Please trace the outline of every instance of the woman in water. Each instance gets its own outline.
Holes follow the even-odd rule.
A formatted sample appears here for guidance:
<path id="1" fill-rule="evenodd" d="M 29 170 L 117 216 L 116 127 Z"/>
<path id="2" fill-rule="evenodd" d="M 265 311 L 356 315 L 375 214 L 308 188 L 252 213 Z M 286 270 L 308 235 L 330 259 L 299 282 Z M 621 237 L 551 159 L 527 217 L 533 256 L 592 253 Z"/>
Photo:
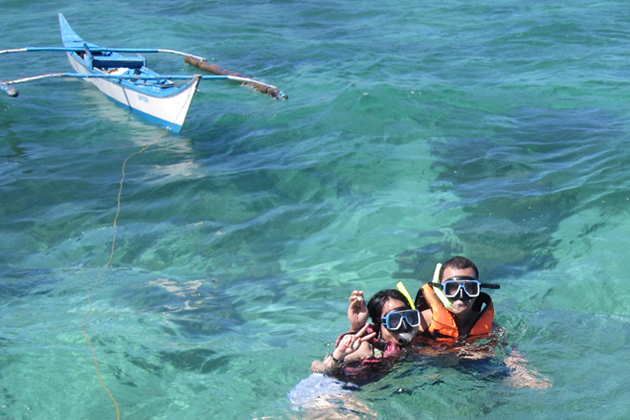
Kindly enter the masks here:
<path id="1" fill-rule="evenodd" d="M 322 361 L 313 362 L 311 368 L 313 374 L 299 383 L 288 395 L 297 410 L 302 412 L 303 418 L 352 419 L 356 418 L 369 419 L 377 417 L 364 402 L 358 399 L 354 393 L 360 389 L 360 385 L 378 380 L 386 375 L 392 364 L 402 356 L 404 347 L 410 344 L 417 332 L 420 321 L 420 312 L 411 309 L 405 297 L 397 290 L 381 290 L 373 296 L 366 308 L 363 298 L 363 292 L 354 291 L 350 298 L 350 308 L 348 312 L 354 330 L 339 336 L 335 349 Z M 367 322 L 369 315 L 372 320 L 371 324 Z"/>
<path id="2" fill-rule="evenodd" d="M 322 361 L 314 361 L 311 367 L 312 372 L 337 373 L 342 373 L 345 378 L 350 380 L 365 370 L 382 370 L 384 363 L 397 359 L 402 353 L 402 349 L 410 343 L 418 332 L 418 327 L 420 323 L 420 312 L 410 308 L 409 303 L 400 291 L 392 289 L 387 289 L 376 293 L 370 300 L 366 308 L 363 302 L 363 291 L 354 291 L 350 297 L 350 306 L 348 312 L 353 330 L 340 336 L 337 340 L 335 350 Z M 372 324 L 366 323 L 368 314 L 372 320 Z"/>

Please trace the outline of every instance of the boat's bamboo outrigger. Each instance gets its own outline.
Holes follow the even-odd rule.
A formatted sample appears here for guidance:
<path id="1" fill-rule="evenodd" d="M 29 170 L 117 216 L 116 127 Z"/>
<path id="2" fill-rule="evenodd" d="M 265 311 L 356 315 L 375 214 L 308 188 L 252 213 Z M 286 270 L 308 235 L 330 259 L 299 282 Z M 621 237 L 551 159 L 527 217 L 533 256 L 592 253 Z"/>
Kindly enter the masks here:
<path id="1" fill-rule="evenodd" d="M 204 58 L 188 55 L 184 59 L 185 62 L 201 69 L 218 75 L 222 75 L 230 77 L 230 80 L 247 79 L 252 80 L 249 82 L 241 82 L 244 84 L 250 86 L 259 91 L 277 99 L 288 99 L 287 95 L 276 87 L 251 79 L 246 76 L 239 73 L 224 69 L 217 65 L 209 62 Z"/>
<path id="2" fill-rule="evenodd" d="M 192 78 L 198 78 L 201 80 L 230 80 L 249 85 L 254 83 L 260 85 L 262 89 L 277 89 L 273 86 L 244 76 L 243 77 L 228 75 L 161 75 L 158 77 L 153 76 L 133 75 L 92 74 L 79 73 L 50 73 L 46 74 L 1 82 L 2 89 L 11 96 L 18 96 L 9 94 L 5 89 L 10 90 L 10 85 L 22 83 L 49 78 L 56 78 L 54 77 L 67 78 L 98 79 L 131 80 L 165 82 L 169 80 L 189 80 Z"/>
<path id="3" fill-rule="evenodd" d="M 24 52 L 66 52 L 75 73 L 50 73 L 7 81 L 0 81 L 0 90 L 12 97 L 17 97 L 20 93 L 11 85 L 49 78 L 80 78 L 89 80 L 94 84 L 107 96 L 136 113 L 150 120 L 161 124 L 174 131 L 180 130 L 199 82 L 203 80 L 232 80 L 251 87 L 274 98 L 283 100 L 289 98 L 283 91 L 274 86 L 222 68 L 197 55 L 171 49 L 127 48 L 105 48 L 85 41 L 74 32 L 63 16 L 59 13 L 59 21 L 64 47 L 29 47 L 0 50 L 0 55 Z M 215 75 L 162 75 L 145 67 L 146 60 L 140 55 L 122 55 L 134 53 L 167 53 L 183 56 L 186 62 L 203 70 L 213 73 Z"/>
<path id="4" fill-rule="evenodd" d="M 185 62 L 201 69 L 215 74 L 229 77 L 202 77 L 202 79 L 230 80 L 238 82 L 251 87 L 274 98 L 284 100 L 288 99 L 288 95 L 277 87 L 246 76 L 240 73 L 221 68 L 216 64 L 208 62 L 206 58 L 189 53 L 170 49 L 128 48 L 90 48 L 90 52 L 95 53 L 136 53 L 141 54 L 162 53 L 173 54 L 183 56 Z M 32 52 L 83 52 L 84 48 L 48 47 L 24 47 L 24 48 L 0 50 L 0 55 L 9 53 Z M 47 77 L 60 77 L 59 74 L 50 74 L 2 82 L 0 88 L 10 96 L 18 96 L 18 92 L 14 89 L 10 89 L 15 93 L 11 94 L 5 90 L 5 85 L 20 83 L 31 80 L 36 80 Z M 70 77 L 87 78 L 80 75 L 73 76 L 69 73 L 65 73 L 63 77 Z M 167 78 L 191 78 L 192 76 L 181 77 L 165 76 L 161 76 Z"/>

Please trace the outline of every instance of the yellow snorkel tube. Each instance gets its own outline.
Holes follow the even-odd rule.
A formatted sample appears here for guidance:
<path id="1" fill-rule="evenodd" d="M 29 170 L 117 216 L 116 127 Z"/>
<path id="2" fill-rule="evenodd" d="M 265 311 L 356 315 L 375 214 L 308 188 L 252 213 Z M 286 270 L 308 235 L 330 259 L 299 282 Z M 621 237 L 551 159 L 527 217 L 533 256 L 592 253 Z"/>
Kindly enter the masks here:
<path id="1" fill-rule="evenodd" d="M 446 296 L 443 292 L 442 288 L 440 286 L 441 282 L 439 278 L 441 268 L 443 264 L 439 263 L 436 266 L 432 282 L 433 289 L 437 297 L 441 301 L 445 308 L 450 309 L 452 308 L 453 304 Z"/>
<path id="2" fill-rule="evenodd" d="M 436 266 L 431 284 L 436 295 L 440 301 L 441 301 L 445 308 L 450 309 L 452 308 L 453 304 L 446 296 L 440 286 L 440 281 L 439 277 L 442 266 L 439 262 Z M 402 281 L 401 281 L 396 284 L 397 289 L 405 296 L 410 305 L 411 309 L 416 309 L 415 303 L 404 284 Z"/>
<path id="3" fill-rule="evenodd" d="M 411 309 L 416 309 L 414 301 L 409 293 L 407 289 L 402 281 L 401 281 L 396 284 L 397 289 L 403 294 L 409 303 Z"/>

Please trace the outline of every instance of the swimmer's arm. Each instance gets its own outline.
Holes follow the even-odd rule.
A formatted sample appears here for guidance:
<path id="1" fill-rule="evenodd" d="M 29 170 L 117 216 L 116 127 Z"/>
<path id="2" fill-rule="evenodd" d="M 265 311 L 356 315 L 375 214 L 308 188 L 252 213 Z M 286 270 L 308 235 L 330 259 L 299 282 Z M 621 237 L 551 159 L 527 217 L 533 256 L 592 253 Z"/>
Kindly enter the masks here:
<path id="1" fill-rule="evenodd" d="M 323 361 L 313 361 L 311 367 L 311 371 L 315 373 L 325 373 L 330 372 L 343 366 L 343 364 L 364 359 L 372 356 L 373 354 L 372 346 L 368 343 L 365 342 L 361 344 L 359 349 L 351 354 L 346 356 L 335 350 L 333 353 L 326 356 Z"/>
<path id="2" fill-rule="evenodd" d="M 311 366 L 311 372 L 329 372 L 334 369 L 341 367 L 344 362 L 349 362 L 363 359 L 373 355 L 372 347 L 369 342 L 376 334 L 375 332 L 365 335 L 369 324 L 365 324 L 356 334 L 348 334 L 343 337 L 338 345 L 331 354 L 327 356 L 323 361 L 314 361 Z"/>
<path id="3" fill-rule="evenodd" d="M 551 379 L 541 374 L 534 368 L 530 369 L 526 366 L 529 362 L 522 353 L 515 349 L 514 349 L 504 358 L 504 364 L 511 369 L 511 374 L 509 380 L 510 386 L 517 388 L 530 387 L 528 388 L 544 389 L 552 387 Z"/>

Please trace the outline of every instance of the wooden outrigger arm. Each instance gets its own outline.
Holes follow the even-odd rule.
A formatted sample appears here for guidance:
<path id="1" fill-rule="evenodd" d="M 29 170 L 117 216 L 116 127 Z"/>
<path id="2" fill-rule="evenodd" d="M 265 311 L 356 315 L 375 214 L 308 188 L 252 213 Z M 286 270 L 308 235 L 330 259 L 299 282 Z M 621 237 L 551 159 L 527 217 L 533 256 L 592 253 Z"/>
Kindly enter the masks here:
<path id="1" fill-rule="evenodd" d="M 224 69 L 217 65 L 209 62 L 204 58 L 193 56 L 186 56 L 184 59 L 185 62 L 201 69 L 215 74 L 235 77 L 240 78 L 246 78 L 248 77 L 239 73 Z M 288 99 L 288 95 L 276 87 L 254 81 L 251 82 L 241 82 L 243 84 L 251 87 L 274 98 L 283 100 Z"/>

